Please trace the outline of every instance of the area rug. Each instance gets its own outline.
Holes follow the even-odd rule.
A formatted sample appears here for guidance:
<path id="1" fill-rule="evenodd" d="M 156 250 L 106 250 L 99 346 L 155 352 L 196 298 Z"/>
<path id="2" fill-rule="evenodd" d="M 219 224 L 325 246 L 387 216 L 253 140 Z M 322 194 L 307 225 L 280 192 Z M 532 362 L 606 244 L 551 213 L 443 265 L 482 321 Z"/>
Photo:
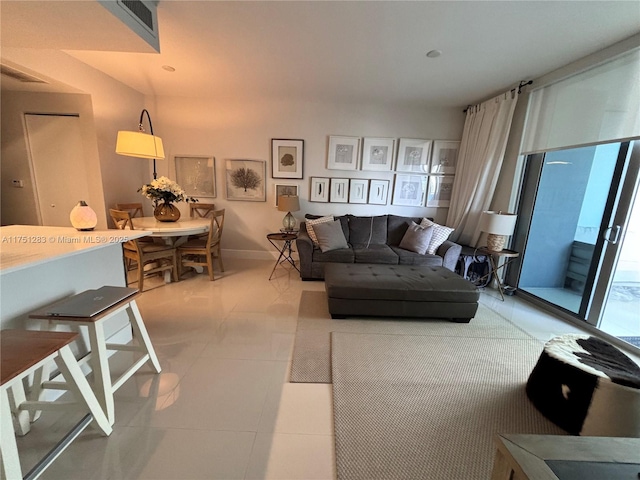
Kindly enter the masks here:
<path id="1" fill-rule="evenodd" d="M 441 319 L 411 320 L 401 318 L 392 320 L 368 318 L 350 318 L 338 320 L 332 320 L 328 311 L 326 293 L 321 291 L 304 291 L 301 296 L 290 377 L 290 381 L 296 383 L 331 383 L 331 332 L 429 336 L 438 337 L 441 344 L 452 346 L 451 339 L 442 337 L 456 337 L 506 339 L 533 339 L 529 335 L 501 316 L 481 304 L 476 315 L 469 324 L 460 324 Z M 543 350 L 541 341 L 538 350 Z"/>
<path id="2" fill-rule="evenodd" d="M 531 339 L 507 337 L 493 338 L 462 336 L 414 335 L 332 332 L 332 371 L 337 474 L 340 480 L 368 479 L 490 479 L 495 450 L 494 437 L 498 433 L 560 434 L 565 433 L 543 417 L 528 400 L 525 391 L 525 383 L 541 351 L 542 343 Z M 516 336 L 516 331 L 507 327 L 506 331 Z"/>

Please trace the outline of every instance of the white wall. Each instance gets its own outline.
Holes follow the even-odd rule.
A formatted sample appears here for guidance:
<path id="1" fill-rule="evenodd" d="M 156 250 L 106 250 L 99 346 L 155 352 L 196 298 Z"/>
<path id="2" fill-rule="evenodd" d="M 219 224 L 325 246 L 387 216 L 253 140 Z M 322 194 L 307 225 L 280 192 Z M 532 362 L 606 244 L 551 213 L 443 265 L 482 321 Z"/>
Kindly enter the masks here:
<path id="1" fill-rule="evenodd" d="M 104 208 L 109 209 L 115 202 L 131 202 L 140 200 L 140 196 L 136 191 L 139 186 L 150 178 L 150 166 L 148 161 L 118 155 L 114 152 L 117 130 L 136 130 L 141 110 L 147 107 L 154 118 L 153 102 L 140 93 L 87 65 L 60 51 L 2 47 L 2 59 L 26 68 L 75 88 L 91 96 L 100 168 L 104 189 Z M 2 189 L 7 188 L 7 178 L 2 177 Z M 151 214 L 150 209 L 146 214 Z"/>
<path id="2" fill-rule="evenodd" d="M 388 206 L 359 205 L 308 202 L 310 176 L 357 178 L 389 179 L 393 187 L 393 173 L 356 171 L 350 172 L 326 169 L 328 135 L 340 135 L 366 137 L 418 138 L 460 140 L 465 115 L 461 109 L 449 108 L 422 109 L 411 106 L 359 104 L 331 104 L 327 102 L 265 99 L 258 102 L 227 101 L 223 103 L 205 98 L 161 97 L 156 99 L 157 114 L 154 118 L 154 131 L 162 137 L 168 161 L 158 162 L 158 173 L 175 178 L 173 155 L 206 155 L 216 157 L 217 198 L 201 200 L 213 201 L 217 207 L 226 209 L 225 232 L 223 239 L 223 249 L 262 252 L 273 250 L 265 237 L 267 233 L 280 230 L 284 213 L 276 210 L 274 188 L 275 183 L 299 185 L 301 211 L 294 214 L 299 221 L 305 213 L 329 214 L 379 215 L 389 213 L 400 215 L 431 216 L 444 223 L 447 209 L 403 207 L 390 206 L 391 192 Z M 226 201 L 225 196 L 225 159 L 250 159 L 267 161 L 267 202 Z M 271 138 L 304 139 L 304 180 L 271 179 Z M 188 214 L 187 205 L 183 203 L 179 205 L 184 216 Z"/>

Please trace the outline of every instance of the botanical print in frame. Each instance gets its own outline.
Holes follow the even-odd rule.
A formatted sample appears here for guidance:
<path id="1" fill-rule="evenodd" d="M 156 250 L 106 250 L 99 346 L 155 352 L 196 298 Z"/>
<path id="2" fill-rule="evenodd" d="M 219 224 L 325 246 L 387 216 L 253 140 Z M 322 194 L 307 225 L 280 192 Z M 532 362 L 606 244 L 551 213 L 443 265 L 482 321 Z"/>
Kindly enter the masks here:
<path id="1" fill-rule="evenodd" d="M 188 196 L 197 197 L 205 197 L 216 198 L 216 181 L 215 158 L 208 156 L 176 155 L 174 158 L 176 173 L 176 181 L 185 191 Z"/>
<path id="2" fill-rule="evenodd" d="M 226 170 L 225 174 L 226 182 L 226 194 L 228 200 L 249 201 L 266 201 L 266 161 L 258 160 L 226 160 Z"/>
<path id="3" fill-rule="evenodd" d="M 368 203 L 378 205 L 386 205 L 388 200 L 388 195 L 390 180 L 370 180 L 369 191 L 369 198 Z"/>
<path id="4" fill-rule="evenodd" d="M 356 137 L 330 136 L 329 141 L 327 165 L 327 169 L 344 170 L 358 170 L 358 159 L 360 150 L 360 138 Z"/>
<path id="5" fill-rule="evenodd" d="M 272 178 L 280 178 L 303 179 L 303 174 L 304 144 L 304 140 L 286 139 L 272 139 Z"/>
<path id="6" fill-rule="evenodd" d="M 396 174 L 392 202 L 393 205 L 411 206 L 424 206 L 427 189 L 427 176 L 421 175 Z"/>
<path id="7" fill-rule="evenodd" d="M 310 182 L 310 195 L 309 200 L 312 202 L 329 202 L 330 183 L 330 179 L 323 177 L 311 177 Z"/>
<path id="8" fill-rule="evenodd" d="M 278 198 L 281 196 L 298 196 L 298 186 L 294 185 L 276 184 L 275 187 L 275 206 L 278 207 Z"/>
<path id="9" fill-rule="evenodd" d="M 460 141 L 435 141 L 434 144 L 430 173 L 435 174 L 454 174 L 456 170 L 457 160 L 460 145 Z"/>
<path id="10" fill-rule="evenodd" d="M 377 171 L 390 171 L 392 170 L 395 147 L 395 139 L 391 138 L 365 138 L 363 144 L 362 166 L 362 170 Z"/>
<path id="11" fill-rule="evenodd" d="M 452 196 L 452 191 L 454 179 L 454 176 L 429 176 L 429 182 L 426 206 L 429 207 L 449 207 Z"/>
<path id="12" fill-rule="evenodd" d="M 369 180 L 365 179 L 350 179 L 349 192 L 349 203 L 362 204 L 366 204 L 368 194 Z"/>
<path id="13" fill-rule="evenodd" d="M 335 203 L 348 203 L 349 180 L 348 178 L 331 178 L 330 202 Z"/>
<path id="14" fill-rule="evenodd" d="M 415 139 L 401 138 L 399 142 L 399 146 L 396 164 L 396 171 L 403 172 L 428 173 L 429 169 L 429 161 L 431 150 L 431 140 Z"/>

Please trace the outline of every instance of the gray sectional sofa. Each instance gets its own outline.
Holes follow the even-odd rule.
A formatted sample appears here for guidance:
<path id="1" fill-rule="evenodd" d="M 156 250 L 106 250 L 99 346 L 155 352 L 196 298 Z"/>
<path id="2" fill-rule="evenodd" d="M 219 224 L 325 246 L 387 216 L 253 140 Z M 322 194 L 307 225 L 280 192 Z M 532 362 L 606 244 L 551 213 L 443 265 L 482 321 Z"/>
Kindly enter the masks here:
<path id="1" fill-rule="evenodd" d="M 435 255 L 415 253 L 398 247 L 412 221 L 420 225 L 422 218 L 390 215 L 360 217 L 351 215 L 334 216 L 339 222 L 349 247 L 323 252 L 314 245 L 306 230 L 306 223 L 302 221 L 296 244 L 300 261 L 300 275 L 303 280 L 324 279 L 324 266 L 329 263 L 352 263 L 433 266 L 442 266 L 454 272 L 462 246 L 447 240 L 437 250 Z M 306 219 L 316 219 L 320 216 L 306 215 Z"/>

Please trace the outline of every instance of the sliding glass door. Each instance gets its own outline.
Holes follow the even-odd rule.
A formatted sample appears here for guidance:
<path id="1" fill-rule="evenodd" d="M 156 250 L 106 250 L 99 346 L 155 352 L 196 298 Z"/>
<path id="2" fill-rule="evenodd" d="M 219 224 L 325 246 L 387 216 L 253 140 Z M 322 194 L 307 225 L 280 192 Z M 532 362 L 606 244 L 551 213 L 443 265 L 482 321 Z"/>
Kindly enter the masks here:
<path id="1" fill-rule="evenodd" d="M 553 151 L 527 156 L 525 184 L 523 190 L 516 248 L 523 253 L 518 278 L 518 289 L 574 316 L 617 335 L 624 331 L 612 326 L 621 322 L 626 325 L 625 336 L 640 336 L 640 310 L 637 303 L 619 301 L 619 296 L 627 299 L 640 292 L 640 279 L 638 255 L 631 245 L 639 229 L 633 221 L 639 217 L 631 214 L 638 183 L 638 147 L 629 142 L 615 142 Z M 628 320 L 624 320 L 620 309 L 628 311 Z"/>

